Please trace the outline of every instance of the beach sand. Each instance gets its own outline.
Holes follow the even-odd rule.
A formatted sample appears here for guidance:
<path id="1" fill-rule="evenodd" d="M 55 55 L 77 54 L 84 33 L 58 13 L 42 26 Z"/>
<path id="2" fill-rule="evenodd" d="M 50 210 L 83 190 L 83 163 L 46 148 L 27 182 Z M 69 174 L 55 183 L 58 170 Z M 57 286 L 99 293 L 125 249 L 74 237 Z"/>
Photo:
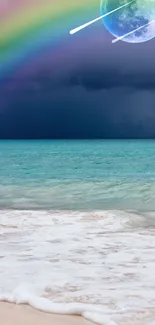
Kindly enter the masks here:
<path id="1" fill-rule="evenodd" d="M 28 306 L 22 305 L 18 305 L 7 303 L 0 303 L 0 324 L 3 325 L 36 325 L 34 324 L 41 325 L 90 325 L 94 324 L 90 322 L 81 317 L 77 316 L 71 316 L 59 315 L 43 313 Z"/>

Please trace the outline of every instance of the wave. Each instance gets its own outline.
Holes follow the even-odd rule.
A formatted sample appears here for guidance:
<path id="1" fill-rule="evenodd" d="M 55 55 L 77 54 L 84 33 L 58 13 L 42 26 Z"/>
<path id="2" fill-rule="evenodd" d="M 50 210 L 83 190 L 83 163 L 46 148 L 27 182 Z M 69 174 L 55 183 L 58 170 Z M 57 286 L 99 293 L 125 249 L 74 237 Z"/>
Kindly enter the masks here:
<path id="1" fill-rule="evenodd" d="M 42 211 L 26 210 L 0 210 L 0 238 L 1 252 L 0 257 L 1 261 L 0 272 L 0 300 L 20 304 L 27 304 L 42 311 L 51 313 L 80 315 L 101 325 L 114 325 L 118 315 L 128 308 L 141 308 L 149 306 L 154 307 L 154 289 L 153 284 L 155 280 L 153 271 L 154 265 L 153 257 L 155 250 L 154 234 L 155 224 L 154 212 L 150 212 L 110 210 L 100 211 L 54 211 L 46 210 Z M 17 287 L 23 282 L 29 285 Z"/>
<path id="2" fill-rule="evenodd" d="M 28 292 L 25 287 L 21 286 L 20 285 L 11 295 L 10 293 L 6 294 L 1 294 L 0 297 L 0 301 L 2 302 L 6 302 L 18 304 L 26 304 L 40 311 L 49 313 L 65 315 L 77 315 L 82 316 L 86 319 L 100 325 L 116 325 L 116 323 L 107 315 L 103 311 L 103 307 L 91 305 L 90 304 L 74 303 L 54 303 L 48 299 L 43 297 L 39 297 L 33 294 Z"/>
<path id="3" fill-rule="evenodd" d="M 107 210 L 99 211 L 79 211 L 53 210 L 13 210 L 0 210 L 0 234 L 9 233 L 14 233 L 35 228 L 53 226 L 61 226 L 69 224 L 73 226 L 83 222 L 83 225 L 88 224 L 94 226 L 98 228 L 97 233 L 101 234 L 109 232 L 113 232 L 126 230 L 137 224 L 137 225 L 143 222 L 144 218 L 144 215 L 141 215 L 133 211 Z M 93 228 L 92 231 L 93 234 Z"/>
<path id="4" fill-rule="evenodd" d="M 12 185 L 6 184 L 0 184 L 0 209 L 30 209 L 34 210 L 49 209 L 72 209 L 72 210 L 81 208 L 86 210 L 93 209 L 135 209 L 140 209 L 142 208 L 147 210 L 151 209 L 155 210 L 155 203 L 154 199 L 155 193 L 155 187 L 154 180 L 145 179 L 141 180 L 133 180 L 109 179 L 98 181 L 73 181 L 53 180 L 46 183 L 43 182 L 35 184 L 27 182 L 20 184 L 16 183 Z"/>
<path id="5" fill-rule="evenodd" d="M 69 224 L 73 226 L 78 223 L 84 222 L 84 224 L 88 223 L 93 226 L 98 227 L 98 233 L 105 233 L 130 230 L 134 228 L 144 227 L 147 228 L 155 227 L 155 223 L 154 212 L 146 212 L 127 210 L 93 210 L 87 211 L 47 210 L 14 210 L 12 209 L 8 210 L 0 210 L 0 234 L 9 233 L 14 233 L 19 232 L 30 229 L 49 226 L 61 226 Z"/>

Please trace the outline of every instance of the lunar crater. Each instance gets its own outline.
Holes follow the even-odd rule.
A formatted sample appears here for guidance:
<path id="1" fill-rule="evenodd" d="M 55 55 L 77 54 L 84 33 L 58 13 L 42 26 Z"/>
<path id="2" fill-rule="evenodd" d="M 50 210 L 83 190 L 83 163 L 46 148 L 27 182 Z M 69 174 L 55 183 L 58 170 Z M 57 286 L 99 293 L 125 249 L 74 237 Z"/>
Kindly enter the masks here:
<path id="1" fill-rule="evenodd" d="M 103 22 L 108 31 L 115 37 L 121 37 L 131 32 L 140 27 L 149 23 L 153 20 L 155 20 L 155 0 L 136 0 L 129 5 L 124 7 L 110 15 L 103 18 Z M 148 41 L 155 37 L 155 22 L 138 30 L 134 32 L 127 36 L 122 39 L 123 41 L 133 43 L 139 43 Z M 101 0 L 101 16 L 129 2 L 128 0 Z"/>

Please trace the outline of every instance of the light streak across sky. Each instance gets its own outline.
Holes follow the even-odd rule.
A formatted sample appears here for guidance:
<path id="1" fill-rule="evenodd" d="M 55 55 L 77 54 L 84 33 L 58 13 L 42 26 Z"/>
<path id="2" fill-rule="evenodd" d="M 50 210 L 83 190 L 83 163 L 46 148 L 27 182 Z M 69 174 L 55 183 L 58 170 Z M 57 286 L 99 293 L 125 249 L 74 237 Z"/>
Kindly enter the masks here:
<path id="1" fill-rule="evenodd" d="M 111 14 L 112 14 L 117 11 L 124 7 L 128 6 L 129 5 L 135 1 L 136 0 L 131 0 L 133 1 L 128 2 L 125 4 L 105 14 L 99 17 L 84 24 L 74 29 L 70 30 L 69 34 L 70 32 L 70 34 L 74 34 L 85 28 L 94 23 L 98 21 Z"/>
<path id="2" fill-rule="evenodd" d="M 112 39 L 112 43 L 115 43 L 119 41 L 132 34 L 139 30 L 140 30 L 149 25 L 155 22 L 155 19 L 151 21 L 146 24 L 139 27 L 121 36 L 116 38 L 113 40 Z"/>

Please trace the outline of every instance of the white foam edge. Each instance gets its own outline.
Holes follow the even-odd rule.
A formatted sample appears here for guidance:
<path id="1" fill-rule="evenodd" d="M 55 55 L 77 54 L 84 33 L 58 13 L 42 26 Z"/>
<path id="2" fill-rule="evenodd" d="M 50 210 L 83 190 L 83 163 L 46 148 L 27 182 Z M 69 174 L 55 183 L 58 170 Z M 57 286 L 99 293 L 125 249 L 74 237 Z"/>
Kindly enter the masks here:
<path id="1" fill-rule="evenodd" d="M 116 323 L 108 316 L 103 312 L 103 308 L 101 307 L 88 304 L 76 303 L 54 303 L 48 299 L 43 297 L 39 297 L 33 294 L 26 293 L 15 290 L 14 293 L 2 294 L 0 296 L 0 301 L 2 302 L 6 302 L 18 304 L 25 304 L 31 306 L 31 307 L 43 312 L 56 314 L 67 315 L 75 315 L 82 316 L 86 319 L 97 324 L 102 325 L 116 325 Z"/>

